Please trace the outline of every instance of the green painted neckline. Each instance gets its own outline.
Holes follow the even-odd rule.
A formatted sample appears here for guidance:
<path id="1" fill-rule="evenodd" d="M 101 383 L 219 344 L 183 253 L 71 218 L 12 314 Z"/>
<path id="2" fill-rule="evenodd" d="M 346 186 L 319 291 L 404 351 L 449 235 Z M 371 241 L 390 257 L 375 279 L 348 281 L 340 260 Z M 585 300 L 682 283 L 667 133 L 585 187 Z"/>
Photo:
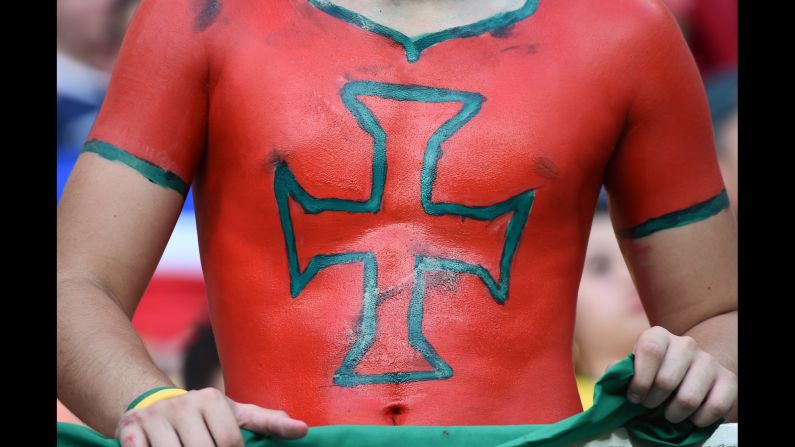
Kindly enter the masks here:
<path id="1" fill-rule="evenodd" d="M 459 38 L 476 36 L 488 32 L 511 26 L 532 15 L 536 10 L 540 0 L 526 0 L 525 4 L 517 10 L 500 13 L 485 19 L 466 25 L 454 27 L 430 33 L 421 34 L 415 38 L 411 38 L 399 31 L 376 22 L 363 15 L 333 3 L 329 0 L 308 0 L 310 4 L 331 15 L 346 21 L 363 29 L 380 34 L 404 46 L 408 62 L 415 62 L 419 59 L 421 52 L 431 46 L 444 41 Z"/>

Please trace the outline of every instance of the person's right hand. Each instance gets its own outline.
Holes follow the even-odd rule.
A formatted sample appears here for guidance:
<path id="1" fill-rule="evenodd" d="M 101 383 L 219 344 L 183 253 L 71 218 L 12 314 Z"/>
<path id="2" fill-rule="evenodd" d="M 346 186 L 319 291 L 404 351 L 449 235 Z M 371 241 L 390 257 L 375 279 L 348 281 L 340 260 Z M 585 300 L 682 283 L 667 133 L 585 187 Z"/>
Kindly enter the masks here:
<path id="1" fill-rule="evenodd" d="M 238 403 L 230 399 L 218 390 L 213 388 L 206 388 L 156 402 L 147 408 L 131 410 L 124 414 L 117 425 L 116 436 L 122 447 L 243 447 L 244 443 L 240 431 L 243 428 L 262 435 L 273 435 L 284 438 L 301 438 L 307 434 L 308 428 L 306 423 L 289 417 L 286 412 L 262 408 L 254 405 Z"/>

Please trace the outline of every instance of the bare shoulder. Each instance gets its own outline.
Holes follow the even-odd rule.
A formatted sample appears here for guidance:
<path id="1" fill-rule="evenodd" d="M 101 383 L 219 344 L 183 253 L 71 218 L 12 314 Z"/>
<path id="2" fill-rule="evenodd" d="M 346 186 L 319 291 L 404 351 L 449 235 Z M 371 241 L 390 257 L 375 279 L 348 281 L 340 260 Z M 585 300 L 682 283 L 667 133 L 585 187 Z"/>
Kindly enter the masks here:
<path id="1" fill-rule="evenodd" d="M 671 24 L 676 25 L 676 20 L 664 0 L 610 0 L 601 2 L 599 8 L 605 10 L 609 10 L 613 13 L 618 14 L 616 18 L 622 18 L 626 23 L 631 24 L 641 25 L 652 28 L 657 27 L 665 27 Z"/>
<path id="2" fill-rule="evenodd" d="M 554 16 L 555 27 L 562 25 L 568 32 L 555 34 L 576 37 L 572 44 L 578 47 L 584 46 L 601 60 L 609 61 L 622 76 L 632 75 L 628 71 L 661 59 L 659 53 L 670 54 L 672 49 L 675 53 L 687 49 L 687 45 L 677 20 L 662 0 L 606 0 L 600 1 L 578 0 L 564 5 L 548 7 L 550 14 Z M 545 4 L 542 0 L 539 9 Z"/>
<path id="3" fill-rule="evenodd" d="M 657 43 L 667 40 L 683 38 L 681 30 L 673 14 L 662 0 L 609 0 L 600 3 L 602 8 L 609 17 L 614 27 L 613 31 L 621 37 L 622 44 L 630 48 L 634 46 L 640 50 L 645 45 Z"/>

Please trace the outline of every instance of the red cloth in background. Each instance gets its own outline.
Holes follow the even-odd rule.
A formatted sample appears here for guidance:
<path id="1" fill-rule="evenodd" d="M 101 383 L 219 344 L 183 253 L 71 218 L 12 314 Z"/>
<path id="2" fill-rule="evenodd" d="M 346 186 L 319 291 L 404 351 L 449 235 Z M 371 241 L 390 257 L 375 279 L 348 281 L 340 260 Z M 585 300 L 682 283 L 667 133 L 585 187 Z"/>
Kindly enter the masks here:
<path id="1" fill-rule="evenodd" d="M 133 325 L 144 340 L 157 343 L 167 343 L 175 348 L 181 350 L 190 338 L 196 324 L 209 318 L 204 282 L 201 275 L 162 273 L 158 272 L 154 276 L 143 296 L 140 304 L 133 319 Z"/>
<path id="2" fill-rule="evenodd" d="M 664 0 L 667 6 L 677 18 L 686 30 L 687 39 L 701 73 L 704 78 L 718 71 L 736 66 L 738 54 L 738 0 Z"/>
<path id="3" fill-rule="evenodd" d="M 738 55 L 738 0 L 699 0 L 694 4 L 691 20 L 692 26 L 691 47 L 702 74 L 706 77 L 711 73 L 736 66 Z"/>

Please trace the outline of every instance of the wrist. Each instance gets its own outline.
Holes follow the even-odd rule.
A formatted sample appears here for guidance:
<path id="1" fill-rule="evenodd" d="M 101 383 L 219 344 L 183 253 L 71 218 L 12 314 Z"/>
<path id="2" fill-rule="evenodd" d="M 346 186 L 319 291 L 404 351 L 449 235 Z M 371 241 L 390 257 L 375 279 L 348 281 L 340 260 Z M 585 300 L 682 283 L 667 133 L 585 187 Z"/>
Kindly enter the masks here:
<path id="1" fill-rule="evenodd" d="M 159 401 L 182 395 L 187 393 L 187 391 L 183 389 L 171 386 L 163 386 L 154 388 L 143 393 L 132 401 L 125 411 L 125 412 L 136 409 L 143 409 Z"/>

